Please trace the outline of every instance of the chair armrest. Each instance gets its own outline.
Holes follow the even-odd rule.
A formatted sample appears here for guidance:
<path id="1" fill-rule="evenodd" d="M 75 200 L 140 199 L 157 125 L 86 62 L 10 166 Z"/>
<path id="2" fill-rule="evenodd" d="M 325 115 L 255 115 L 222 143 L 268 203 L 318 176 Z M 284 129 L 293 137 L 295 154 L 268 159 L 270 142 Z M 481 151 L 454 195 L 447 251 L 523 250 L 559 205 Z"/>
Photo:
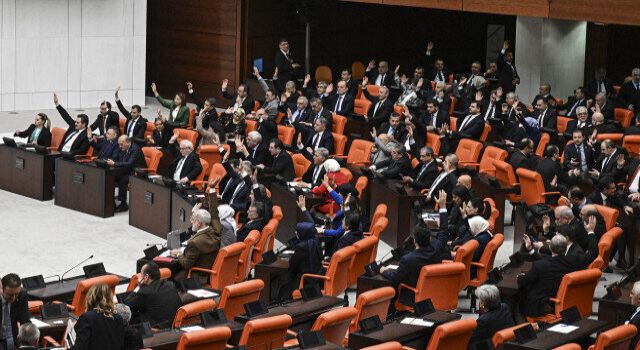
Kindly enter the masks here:
<path id="1" fill-rule="evenodd" d="M 297 332 L 293 331 L 294 330 L 287 329 L 287 335 L 292 336 L 295 338 L 297 336 Z"/>
<path id="2" fill-rule="evenodd" d="M 298 182 L 302 180 L 302 177 L 295 177 L 293 181 Z"/>
<path id="3" fill-rule="evenodd" d="M 138 168 L 139 170 L 143 170 L 148 172 L 148 173 L 153 175 L 156 174 L 156 171 L 150 168 Z"/>
<path id="4" fill-rule="evenodd" d="M 549 300 L 556 304 L 559 304 L 561 301 L 559 299 L 555 298 L 549 298 Z"/>
<path id="5" fill-rule="evenodd" d="M 204 184 L 208 183 L 208 181 L 200 180 L 195 180 L 190 182 L 191 185 L 198 184 Z"/>
<path id="6" fill-rule="evenodd" d="M 480 164 L 479 163 L 471 162 L 460 162 L 459 165 L 463 167 L 479 167 Z"/>
<path id="7" fill-rule="evenodd" d="M 346 159 L 348 158 L 348 156 L 342 155 L 332 155 L 331 157 L 335 158 Z"/>
<path id="8" fill-rule="evenodd" d="M 371 163 L 370 161 L 366 161 L 364 162 L 356 162 L 350 163 L 353 165 L 370 165 Z"/>
<path id="9" fill-rule="evenodd" d="M 556 195 L 560 196 L 563 195 L 559 192 L 555 191 L 553 192 L 544 192 L 540 194 L 544 196 Z"/>
<path id="10" fill-rule="evenodd" d="M 484 268 L 485 266 L 485 264 L 477 262 L 471 262 L 471 265 L 474 266 Z"/>
<path id="11" fill-rule="evenodd" d="M 57 304 L 65 304 L 66 308 L 70 311 L 75 311 L 76 307 L 70 304 L 67 304 L 63 302 L 55 300 L 50 303 Z"/>
<path id="12" fill-rule="evenodd" d="M 50 345 L 54 347 L 61 347 L 60 343 L 59 343 L 50 336 L 44 336 L 42 339 L 42 343 L 43 347 L 47 347 Z"/>
<path id="13" fill-rule="evenodd" d="M 325 280 L 329 280 L 329 277 L 323 275 L 311 274 L 303 274 L 301 277 L 299 285 L 299 289 L 302 289 L 304 286 L 304 280 L 307 278 L 311 278 Z"/>
<path id="14" fill-rule="evenodd" d="M 452 263 L 455 261 L 451 260 L 442 260 L 442 263 Z"/>
<path id="15" fill-rule="evenodd" d="M 418 291 L 417 289 L 406 284 L 402 283 L 400 283 L 398 287 L 398 295 L 400 294 L 400 290 L 404 288 L 412 291 L 415 293 L 419 292 Z"/>
<path id="16" fill-rule="evenodd" d="M 196 267 L 193 267 L 189 270 L 187 278 L 190 278 L 193 271 L 197 271 L 204 272 L 212 274 L 217 274 L 217 272 L 213 270 Z"/>
<path id="17" fill-rule="evenodd" d="M 420 192 L 421 194 L 426 195 L 429 193 L 429 189 L 422 189 Z"/>
<path id="18" fill-rule="evenodd" d="M 59 148 L 57 147 L 47 147 L 47 150 L 56 150 Z"/>
<path id="19" fill-rule="evenodd" d="M 363 232 L 363 235 L 366 236 L 370 236 L 373 235 L 369 232 Z"/>

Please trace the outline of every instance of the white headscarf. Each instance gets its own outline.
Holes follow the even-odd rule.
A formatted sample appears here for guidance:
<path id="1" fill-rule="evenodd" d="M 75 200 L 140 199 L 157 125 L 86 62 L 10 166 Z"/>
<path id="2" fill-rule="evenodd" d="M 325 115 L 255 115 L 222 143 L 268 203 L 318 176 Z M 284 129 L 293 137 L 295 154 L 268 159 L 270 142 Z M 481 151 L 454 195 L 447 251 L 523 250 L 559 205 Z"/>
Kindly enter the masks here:
<path id="1" fill-rule="evenodd" d="M 221 222 L 225 222 L 225 221 L 230 224 L 233 229 L 234 233 L 237 231 L 237 225 L 235 219 L 235 210 L 231 207 L 229 205 L 223 204 L 218 206 L 218 211 L 219 217 Z"/>
<path id="2" fill-rule="evenodd" d="M 326 173 L 335 172 L 339 171 L 341 167 L 340 168 L 340 164 L 334 159 L 327 159 L 323 164 L 323 166 L 325 170 Z"/>
<path id="3" fill-rule="evenodd" d="M 477 215 L 468 220 L 469 225 L 472 236 L 476 236 L 480 233 L 486 231 L 491 235 L 493 235 L 489 231 L 489 225 L 488 221 L 481 216 Z"/>

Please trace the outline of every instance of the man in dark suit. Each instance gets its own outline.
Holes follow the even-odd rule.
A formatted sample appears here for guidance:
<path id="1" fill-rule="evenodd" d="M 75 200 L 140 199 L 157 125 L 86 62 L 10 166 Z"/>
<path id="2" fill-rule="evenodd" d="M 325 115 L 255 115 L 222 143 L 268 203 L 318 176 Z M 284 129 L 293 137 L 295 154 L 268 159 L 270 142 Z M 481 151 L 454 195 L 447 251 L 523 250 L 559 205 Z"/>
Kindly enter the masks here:
<path id="1" fill-rule="evenodd" d="M 589 120 L 588 109 L 584 106 L 578 106 L 575 111 L 575 117 L 577 118 L 572 120 L 567 123 L 567 128 L 564 134 L 565 139 L 569 139 L 573 137 L 572 136 L 574 130 L 579 129 L 583 131 L 583 135 L 591 135 L 593 128 L 592 124 Z"/>
<path id="2" fill-rule="evenodd" d="M 617 181 L 623 181 L 625 180 L 616 173 L 616 165 L 619 158 L 624 158 L 625 156 L 622 150 L 610 139 L 607 139 L 600 142 L 600 147 L 601 151 L 599 157 L 596 161 L 594 167 L 590 172 L 590 175 L 596 179 L 605 176 L 613 177 Z"/>
<path id="3" fill-rule="evenodd" d="M 100 105 L 100 112 L 93 123 L 91 124 L 90 128 L 92 131 L 97 129 L 99 131 L 99 135 L 105 135 L 106 131 L 111 127 L 114 126 L 119 128 L 119 117 L 117 113 L 111 110 L 111 103 L 107 101 L 103 101 Z"/>
<path id="4" fill-rule="evenodd" d="M 389 89 L 385 86 L 380 87 L 378 91 L 379 93 L 377 97 L 372 95 L 368 92 L 366 87 L 369 79 L 365 77 L 362 83 L 362 90 L 363 94 L 372 104 L 368 111 L 367 116 L 366 116 L 369 123 L 374 127 L 379 127 L 382 123 L 386 121 L 393 112 L 394 108 L 394 104 L 389 98 Z"/>
<path id="5" fill-rule="evenodd" d="M 98 153 L 98 159 L 106 160 L 109 159 L 114 159 L 118 157 L 119 150 L 119 146 L 117 141 L 119 129 L 113 126 L 108 128 L 103 139 L 99 139 L 91 133 L 91 129 L 87 128 L 87 136 L 90 140 L 90 144 L 94 150 L 94 154 Z"/>
<path id="6" fill-rule="evenodd" d="M 250 161 L 253 165 L 266 164 L 269 160 L 269 151 L 262 141 L 263 139 L 261 134 L 257 131 L 250 131 L 245 140 L 246 144 L 242 142 L 241 137 L 236 137 L 235 141 L 236 147 L 236 156 L 240 159 Z"/>
<path id="7" fill-rule="evenodd" d="M 634 283 L 630 293 L 631 304 L 637 307 L 636 311 L 630 316 L 628 321 L 624 324 L 631 324 L 635 326 L 640 330 L 640 280 Z M 640 331 L 634 335 L 634 336 L 630 343 L 629 350 L 634 350 L 637 346 L 640 341 Z"/>
<path id="8" fill-rule="evenodd" d="M 531 158 L 534 151 L 534 144 L 531 139 L 525 138 L 517 146 L 517 150 L 511 154 L 509 159 L 509 163 L 512 167 L 517 179 L 518 179 L 517 170 L 521 168 L 531 170 L 535 170 L 536 166 L 535 159 Z"/>
<path id="9" fill-rule="evenodd" d="M 300 64 L 296 63 L 292 57 L 290 50 L 288 41 L 285 37 L 279 40 L 279 49 L 275 56 L 275 66 L 277 70 L 279 79 L 277 80 L 279 91 L 285 91 L 284 86 L 288 81 L 295 80 L 295 70 L 300 68 Z"/>
<path id="10" fill-rule="evenodd" d="M 254 105 L 254 99 L 249 95 L 248 88 L 246 84 L 242 83 L 238 85 L 236 94 L 230 94 L 227 90 L 228 83 L 228 79 L 224 79 L 221 85 L 222 90 L 222 94 L 225 99 L 232 101 L 229 107 L 235 110 L 241 108 L 244 110 L 245 114 L 249 114 L 253 111 Z"/>
<path id="11" fill-rule="evenodd" d="M 380 134 L 385 134 L 392 138 L 397 142 L 403 145 L 408 137 L 408 132 L 405 123 L 401 122 L 401 115 L 395 112 L 390 115 L 388 122 L 381 125 L 377 133 Z"/>
<path id="12" fill-rule="evenodd" d="M 416 139 L 416 143 L 424 145 L 426 141 L 426 133 L 431 132 L 439 134 L 443 125 L 449 125 L 449 117 L 446 111 L 439 108 L 437 101 L 431 100 L 427 102 L 427 109 L 417 118 L 410 118 L 416 127 L 414 134 Z"/>
<path id="13" fill-rule="evenodd" d="M 565 116 L 573 118 L 577 118 L 577 108 L 583 106 L 581 107 L 586 107 L 586 99 L 584 89 L 581 87 L 579 87 L 574 90 L 574 95 L 569 97 L 566 103 L 560 106 L 556 106 L 558 111 L 566 111 Z"/>
<path id="14" fill-rule="evenodd" d="M 439 110 L 441 110 L 448 116 L 450 109 L 452 101 L 450 96 L 446 91 L 446 83 L 442 82 L 436 82 L 434 90 L 425 89 L 421 89 L 417 92 L 419 97 L 424 101 L 434 101 L 438 103 Z"/>
<path id="15" fill-rule="evenodd" d="M 412 170 L 411 176 L 405 174 L 402 178 L 402 182 L 418 190 L 429 189 L 439 173 L 437 163 L 434 158 L 434 152 L 429 146 L 425 146 L 420 149 L 420 163 Z"/>
<path id="16" fill-rule="evenodd" d="M 146 161 L 144 155 L 141 150 L 137 145 L 132 143 L 133 142 L 131 138 L 125 135 L 121 135 L 118 139 L 118 144 L 120 148 L 117 159 L 107 159 L 106 161 L 109 166 L 121 169 L 116 176 L 115 179 L 118 185 L 118 197 L 120 204 L 115 209 L 116 212 L 122 212 L 128 210 L 127 201 L 127 194 L 129 181 L 129 177 L 133 172 L 135 168 L 146 168 Z"/>
<path id="17" fill-rule="evenodd" d="M 355 100 L 356 95 L 358 91 L 359 81 L 353 79 L 352 77 L 352 73 L 350 68 L 342 68 L 341 73 L 340 80 L 345 82 L 347 84 L 348 90 L 348 94 L 352 96 Z"/>
<path id="18" fill-rule="evenodd" d="M 503 47 L 497 60 L 498 67 L 499 83 L 505 93 L 511 92 L 515 92 L 516 86 L 520 83 L 520 79 L 514 63 L 513 62 L 513 52 L 508 50 L 510 45 L 508 41 L 504 41 Z"/>
<path id="19" fill-rule="evenodd" d="M 459 162 L 458 157 L 454 154 L 448 154 L 445 158 L 442 170 L 435 179 L 430 187 L 425 199 L 428 205 L 433 205 L 434 196 L 438 194 L 440 190 L 445 190 L 446 194 L 450 194 L 457 183 L 457 177 L 455 174 Z"/>
<path id="20" fill-rule="evenodd" d="M 302 133 L 299 135 L 297 145 L 298 151 L 305 156 L 308 160 L 313 160 L 313 153 L 320 148 L 324 148 L 328 150 L 330 154 L 333 153 L 334 142 L 332 133 L 327 128 L 327 120 L 321 117 L 314 122 L 313 133 L 309 135 L 303 143 L 302 140 Z"/>
<path id="21" fill-rule="evenodd" d="M 556 135 L 557 131 L 557 115 L 556 110 L 549 107 L 548 101 L 544 98 L 540 98 L 536 100 L 535 108 L 537 109 L 533 113 L 532 117 L 538 121 L 538 127 L 541 132 L 547 132 L 551 135 Z"/>
<path id="22" fill-rule="evenodd" d="M 160 270 L 157 264 L 151 261 L 145 264 L 142 268 L 138 276 L 138 281 L 139 289 L 133 292 L 127 296 L 124 302 L 138 318 L 139 322 L 149 322 L 150 326 L 156 328 L 165 328 L 169 327 L 174 318 L 177 311 L 183 304 L 173 283 L 160 278 Z"/>
<path id="23" fill-rule="evenodd" d="M 134 141 L 138 146 L 142 147 L 145 143 L 145 139 L 144 135 L 146 131 L 147 125 L 147 120 L 141 116 L 141 107 L 138 105 L 133 105 L 130 111 L 127 111 L 120 100 L 118 95 L 119 91 L 119 86 L 115 93 L 116 101 L 118 108 L 125 117 L 127 121 L 124 128 L 124 135 L 126 135 Z"/>
<path id="24" fill-rule="evenodd" d="M 548 145 L 545 150 L 544 154 L 544 158 L 538 161 L 534 171 L 538 172 L 541 175 L 546 192 L 558 191 L 564 194 L 567 192 L 567 188 L 562 184 L 566 183 L 566 172 L 562 171 L 559 161 L 560 154 L 557 145 Z M 557 200 L 557 198 L 553 198 L 550 196 L 545 197 L 550 200 Z"/>
<path id="25" fill-rule="evenodd" d="M 167 123 L 161 118 L 156 118 L 155 122 L 154 120 L 155 129 L 150 137 L 147 137 L 147 141 L 150 146 L 154 146 L 163 148 L 167 148 L 173 134 L 171 126 Z"/>
<path id="26" fill-rule="evenodd" d="M 615 121 L 614 107 L 612 102 L 609 101 L 604 93 L 598 93 L 595 98 L 595 103 L 590 109 L 590 113 L 592 117 L 592 124 L 593 122 L 593 116 L 598 112 L 602 114 L 606 123 L 611 123 Z"/>
<path id="27" fill-rule="evenodd" d="M 592 147 L 585 142 L 585 138 L 582 129 L 575 129 L 572 134 L 573 143 L 565 146 L 564 153 L 563 167 L 568 170 L 568 175 L 576 177 L 585 175 L 593 165 L 595 156 Z"/>
<path id="28" fill-rule="evenodd" d="M 631 75 L 632 79 L 629 81 L 622 84 L 619 92 L 617 97 L 622 108 L 629 109 L 635 113 L 640 111 L 640 68 L 633 68 Z"/>
<path id="29" fill-rule="evenodd" d="M 266 223 L 265 216 L 265 203 L 258 201 L 254 201 L 249 205 L 249 209 L 247 211 L 247 216 L 248 220 L 242 227 L 237 230 L 236 235 L 238 242 L 243 242 L 249 233 L 253 230 L 257 230 L 261 233 Z"/>
<path id="30" fill-rule="evenodd" d="M 219 187 L 222 190 L 221 195 L 221 202 L 227 204 L 233 208 L 235 212 L 243 212 L 247 210 L 247 205 L 249 201 L 249 195 L 251 191 L 252 184 L 250 176 L 251 169 L 246 169 L 238 159 L 232 159 L 228 160 L 224 160 L 222 164 L 226 171 L 226 175 L 221 181 Z"/>
<path id="31" fill-rule="evenodd" d="M 348 89 L 346 83 L 343 81 L 339 81 L 336 85 L 336 94 L 328 98 L 328 109 L 337 114 L 343 116 L 349 116 L 353 112 L 354 106 L 354 101 L 353 97 L 348 94 Z"/>
<path id="32" fill-rule="evenodd" d="M 403 144 L 396 144 L 391 150 L 391 158 L 381 162 L 376 165 L 372 165 L 370 169 L 374 171 L 379 176 L 386 179 L 402 179 L 403 175 L 410 175 L 413 171 L 411 166 L 411 162 L 406 154 Z"/>
<path id="33" fill-rule="evenodd" d="M 13 350 L 18 343 L 17 339 L 18 331 L 18 324 L 30 323 L 30 316 L 28 310 L 28 298 L 26 292 L 22 290 L 21 280 L 17 274 L 11 273 L 6 275 L 2 279 L 2 294 L 0 300 L 0 349 L 9 350 Z"/>
<path id="34" fill-rule="evenodd" d="M 446 153 L 455 153 L 460 139 L 465 138 L 469 138 L 473 140 L 479 140 L 480 137 L 484 129 L 485 122 L 481 114 L 479 103 L 474 101 L 469 104 L 469 113 L 462 119 L 458 118 L 457 127 L 457 131 L 448 130 L 447 133 L 448 138 L 443 140 L 446 146 Z"/>
<path id="35" fill-rule="evenodd" d="M 203 169 L 198 155 L 194 151 L 193 144 L 187 140 L 182 140 L 179 145 L 180 157 L 174 160 L 169 169 L 169 173 L 172 174 L 172 179 L 185 185 L 196 179 Z"/>
<path id="36" fill-rule="evenodd" d="M 477 327 L 473 332 L 469 340 L 469 345 L 488 339 L 492 339 L 493 335 L 499 331 L 515 325 L 513 319 L 510 308 L 507 304 L 501 302 L 499 289 L 495 285 L 485 284 L 476 289 L 475 293 L 478 298 L 480 314 L 477 320 Z"/>
<path id="37" fill-rule="evenodd" d="M 59 103 L 57 95 L 54 92 L 54 103 L 58 111 L 63 119 L 69 126 L 62 139 L 57 151 L 70 153 L 74 155 L 79 155 L 86 154 L 90 146 L 85 129 L 87 128 L 89 119 L 86 114 L 79 114 L 74 121 L 68 113 Z"/>
<path id="38" fill-rule="evenodd" d="M 615 177 L 625 182 L 625 193 L 628 193 L 628 199 L 636 205 L 640 200 L 640 160 L 633 158 L 628 162 L 623 158 L 618 159 L 615 171 Z"/>
<path id="39" fill-rule="evenodd" d="M 587 83 L 585 87 L 585 91 L 587 98 L 591 99 L 595 97 L 599 93 L 603 93 L 608 96 L 613 93 L 613 85 L 610 79 L 606 77 L 606 68 L 598 68 L 595 73 L 594 79 Z"/>
<path id="40" fill-rule="evenodd" d="M 417 226 L 414 232 L 414 238 L 415 250 L 401 257 L 397 269 L 385 267 L 381 268 L 380 272 L 383 277 L 391 281 L 396 289 L 401 282 L 416 288 L 420 272 L 423 266 L 433 264 L 437 264 L 442 262 L 442 252 L 447 249 L 447 245 L 448 232 L 447 225 L 442 225 L 435 239 L 431 240 L 431 232 L 428 228 L 421 226 Z M 438 198 L 440 222 L 447 223 L 448 219 L 446 202 L 447 196 L 446 192 L 440 191 L 438 194 Z M 402 303 L 409 306 L 414 305 L 415 298 L 413 293 L 404 287 L 397 299 Z"/>
<path id="41" fill-rule="evenodd" d="M 567 258 L 565 254 L 567 246 L 567 241 L 565 237 L 561 235 L 555 235 L 551 240 L 549 247 L 553 256 L 549 259 L 543 259 L 534 261 L 531 268 L 527 273 L 519 275 L 517 280 L 518 284 L 518 288 L 523 294 L 522 302 L 520 304 L 520 311 L 524 316 L 537 317 L 553 312 L 553 308 L 549 299 L 556 296 L 561 281 L 565 274 L 575 271 L 575 268 Z"/>
<path id="42" fill-rule="evenodd" d="M 443 59 L 432 54 L 434 46 L 433 42 L 429 42 L 427 46 L 426 55 L 425 54 L 426 60 L 426 67 L 430 68 L 429 74 L 428 72 L 425 78 L 430 81 L 448 83 L 449 79 L 450 72 L 445 69 L 444 61 Z"/>
<path id="43" fill-rule="evenodd" d="M 295 173 L 292 159 L 290 155 L 284 150 L 284 146 L 279 139 L 272 139 L 269 144 L 269 151 L 272 158 L 270 165 L 258 164 L 256 167 L 262 171 L 262 175 L 267 177 L 272 178 L 278 175 L 286 181 L 291 181 L 295 178 Z"/>
<path id="44" fill-rule="evenodd" d="M 327 122 L 326 130 L 332 131 L 332 112 L 328 109 L 324 107 L 323 99 L 317 98 L 313 98 L 309 101 L 311 109 L 311 115 L 310 122 L 308 122 L 306 126 L 311 130 L 316 120 L 320 118 L 325 118 Z"/>
<path id="45" fill-rule="evenodd" d="M 350 246 L 360 240 L 364 238 L 363 232 L 360 230 L 361 220 L 361 216 L 357 210 L 347 211 L 344 215 L 344 221 L 343 225 L 346 229 L 342 235 L 336 242 L 334 246 L 334 252 L 345 247 Z"/>
<path id="46" fill-rule="evenodd" d="M 373 69 L 376 68 L 376 64 L 374 60 L 371 60 L 365 70 L 365 74 L 368 78 L 369 82 L 375 85 L 380 86 L 384 86 L 388 88 L 394 84 L 394 78 L 393 73 L 389 73 L 389 66 L 387 61 L 380 61 L 376 70 Z"/>
<path id="47" fill-rule="evenodd" d="M 16 344 L 19 345 L 19 350 L 37 350 L 39 344 L 40 332 L 38 328 L 34 324 L 30 323 L 24 323 L 26 324 L 21 324 L 18 333 L 17 340 Z"/>
<path id="48" fill-rule="evenodd" d="M 539 94 L 536 95 L 531 103 L 534 107 L 539 99 L 545 99 L 547 103 L 547 105 L 553 107 L 551 108 L 556 108 L 556 104 L 555 97 L 552 96 L 550 92 L 551 90 L 551 85 L 548 83 L 544 83 L 539 86 Z"/>
<path id="49" fill-rule="evenodd" d="M 277 127 L 276 118 L 268 114 L 264 108 L 259 108 L 255 114 L 255 119 L 257 123 L 257 131 L 261 136 L 261 138 L 265 140 L 269 140 L 273 138 L 277 138 L 278 134 Z"/>
<path id="50" fill-rule="evenodd" d="M 624 135 L 640 135 L 640 113 L 638 113 L 633 119 L 633 125 L 632 125 L 624 130 Z"/>
<path id="51" fill-rule="evenodd" d="M 489 122 L 499 120 L 501 113 L 502 93 L 502 89 L 499 89 L 491 91 L 489 100 L 487 101 L 486 108 L 483 112 L 484 119 Z"/>
<path id="52" fill-rule="evenodd" d="M 302 178 L 303 183 L 310 184 L 311 188 L 321 185 L 323 180 L 326 173 L 323 164 L 329 157 L 329 151 L 324 148 L 319 148 L 313 152 L 313 159 L 312 163 L 304 174 Z"/>

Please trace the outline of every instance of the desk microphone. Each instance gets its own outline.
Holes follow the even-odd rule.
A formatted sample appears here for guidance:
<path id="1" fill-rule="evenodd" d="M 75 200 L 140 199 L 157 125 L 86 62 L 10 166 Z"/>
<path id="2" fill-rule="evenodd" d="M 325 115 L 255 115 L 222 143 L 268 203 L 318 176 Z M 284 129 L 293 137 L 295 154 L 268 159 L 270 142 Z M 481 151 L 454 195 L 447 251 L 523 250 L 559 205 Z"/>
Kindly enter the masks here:
<path id="1" fill-rule="evenodd" d="M 92 255 L 90 255 L 90 256 L 68 270 L 62 274 L 62 277 L 60 278 L 60 282 L 63 282 L 64 280 L 64 276 L 69 272 L 86 262 L 94 257 L 93 253 Z"/>

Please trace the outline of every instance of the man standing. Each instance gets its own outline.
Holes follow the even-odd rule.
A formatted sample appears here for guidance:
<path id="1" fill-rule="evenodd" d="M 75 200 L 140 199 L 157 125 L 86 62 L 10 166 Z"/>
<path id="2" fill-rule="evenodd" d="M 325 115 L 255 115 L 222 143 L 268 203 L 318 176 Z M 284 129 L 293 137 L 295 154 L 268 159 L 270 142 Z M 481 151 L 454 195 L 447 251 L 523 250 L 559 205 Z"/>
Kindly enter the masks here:
<path id="1" fill-rule="evenodd" d="M 109 159 L 106 161 L 108 165 L 122 169 L 122 172 L 117 174 L 116 181 L 118 184 L 118 198 L 120 203 L 115 210 L 117 212 L 122 212 L 128 210 L 127 201 L 127 193 L 129 181 L 129 177 L 133 172 L 135 168 L 146 168 L 146 161 L 144 155 L 139 147 L 132 143 L 132 139 L 126 135 L 121 135 L 118 139 L 118 143 L 120 150 L 116 159 Z"/>
<path id="2" fill-rule="evenodd" d="M 513 52 L 508 50 L 510 46 L 509 41 L 505 41 L 502 49 L 497 61 L 498 66 L 499 80 L 499 85 L 505 93 L 514 92 L 516 88 L 516 86 L 520 83 L 520 79 L 514 63 L 513 62 Z"/>
<path id="3" fill-rule="evenodd" d="M 285 84 L 289 81 L 295 79 L 295 70 L 300 68 L 300 64 L 296 63 L 293 59 L 290 50 L 288 41 L 285 37 L 279 40 L 279 49 L 275 56 L 275 64 L 278 74 L 279 78 L 277 81 L 278 86 L 278 90 L 281 92 L 285 90 Z"/>
<path id="4" fill-rule="evenodd" d="M 118 86 L 115 92 L 115 96 L 117 105 L 122 114 L 124 115 L 127 120 L 124 130 L 124 134 L 133 139 L 136 144 L 141 147 L 145 145 L 145 134 L 147 126 L 147 120 L 141 116 L 141 107 L 138 105 L 133 105 L 130 111 L 126 110 L 119 98 L 119 92 L 120 86 Z"/>
<path id="5" fill-rule="evenodd" d="M 17 274 L 11 273 L 6 275 L 2 279 L 2 293 L 0 296 L 0 309 L 1 313 L 0 332 L 0 350 L 13 350 L 18 343 L 17 339 L 18 333 L 18 324 L 25 324 L 31 322 L 28 310 L 28 299 L 26 293 L 22 289 L 20 277 Z"/>
<path id="6" fill-rule="evenodd" d="M 100 114 L 97 116 L 95 121 L 91 124 L 90 129 L 93 131 L 97 129 L 98 131 L 98 135 L 105 135 L 106 131 L 111 127 L 119 127 L 119 118 L 118 114 L 111 109 L 111 103 L 107 101 L 103 101 L 100 105 Z"/>

